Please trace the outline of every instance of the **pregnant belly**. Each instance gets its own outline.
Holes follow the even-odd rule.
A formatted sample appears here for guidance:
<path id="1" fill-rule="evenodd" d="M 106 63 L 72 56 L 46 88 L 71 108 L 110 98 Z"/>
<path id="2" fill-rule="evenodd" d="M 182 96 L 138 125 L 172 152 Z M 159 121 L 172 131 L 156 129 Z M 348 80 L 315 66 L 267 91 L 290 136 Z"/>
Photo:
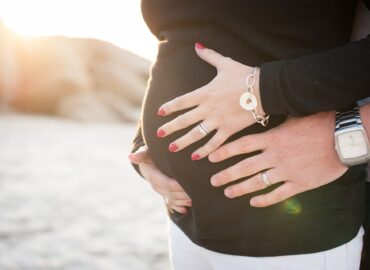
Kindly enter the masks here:
<path id="1" fill-rule="evenodd" d="M 249 246 L 251 249 L 245 255 L 265 254 L 265 250 L 275 246 L 279 249 L 279 243 L 286 243 L 283 247 L 291 247 L 294 252 L 300 251 L 300 243 L 317 248 L 316 239 L 337 239 L 338 231 L 350 231 L 353 223 L 342 220 L 351 220 L 355 199 L 349 195 L 349 182 L 357 183 L 349 173 L 342 181 L 336 181 L 324 186 L 298 195 L 289 203 L 283 202 L 263 209 L 250 207 L 249 200 L 255 193 L 232 199 L 224 197 L 224 187 L 215 188 L 209 183 L 212 175 L 240 161 L 248 156 L 257 153 L 239 155 L 218 163 L 212 163 L 206 158 L 196 161 L 191 161 L 191 154 L 210 139 L 214 132 L 206 136 L 201 140 L 176 153 L 168 152 L 169 144 L 192 129 L 195 124 L 161 139 L 156 136 L 157 128 L 186 111 L 182 111 L 163 117 L 157 116 L 157 109 L 166 102 L 209 83 L 217 74 L 215 68 L 198 58 L 194 50 L 194 41 L 199 40 L 224 55 L 244 63 L 255 57 L 249 65 L 255 65 L 261 62 L 261 58 L 252 53 L 246 53 L 244 47 L 228 37 L 224 38 L 225 42 L 221 40 L 211 41 L 211 36 L 220 39 L 225 35 L 210 34 L 208 42 L 204 33 L 211 33 L 207 29 L 194 31 L 198 36 L 192 36 L 185 30 L 180 39 L 177 30 L 173 37 L 167 36 L 166 41 L 160 43 L 157 60 L 152 67 L 151 74 L 143 104 L 142 126 L 143 136 L 154 162 L 162 172 L 178 181 L 192 199 L 193 205 L 185 215 L 175 213 L 170 216 L 184 232 L 196 243 L 222 252 L 226 250 L 232 254 L 239 254 Z M 286 119 L 282 116 L 271 116 L 268 128 L 256 124 L 242 130 L 230 137 L 225 143 L 232 141 L 248 134 L 259 133 L 278 125 Z M 294 205 L 298 212 L 289 211 L 290 205 Z M 259 192 L 265 193 L 270 191 L 273 187 Z M 313 247 L 312 252 L 320 251 Z M 308 253 L 303 248 L 302 253 Z"/>
<path id="2" fill-rule="evenodd" d="M 242 226 L 254 226 L 251 224 L 247 225 L 240 221 L 241 215 L 253 216 L 257 211 L 249 206 L 250 195 L 231 200 L 226 198 L 223 193 L 224 187 L 216 188 L 210 185 L 210 179 L 212 175 L 244 159 L 247 155 L 240 155 L 218 163 L 212 163 L 206 158 L 196 161 L 191 161 L 191 154 L 210 139 L 214 132 L 184 149 L 175 153 L 169 152 L 168 148 L 169 144 L 192 129 L 196 124 L 162 138 L 156 136 L 157 128 L 185 112 L 185 110 L 166 116 L 157 116 L 158 108 L 164 103 L 186 93 L 194 90 L 206 84 L 216 76 L 216 69 L 196 56 L 192 42 L 178 44 L 164 43 L 160 45 L 159 57 L 152 67 L 151 74 L 143 104 L 142 126 L 143 136 L 154 162 L 163 173 L 177 180 L 193 200 L 193 207 L 186 218 L 190 219 L 197 231 L 201 236 L 200 238 L 214 239 L 219 238 L 226 239 L 226 235 L 220 235 L 220 227 L 230 228 L 230 223 L 240 227 L 228 231 L 238 234 L 243 230 Z M 257 124 L 240 131 L 229 138 L 226 143 L 248 134 L 261 132 L 268 129 Z M 276 126 L 283 121 L 283 117 L 272 117 L 268 128 Z M 237 237 L 230 233 L 228 237 Z M 168 51 L 173 52 L 168 55 Z"/>

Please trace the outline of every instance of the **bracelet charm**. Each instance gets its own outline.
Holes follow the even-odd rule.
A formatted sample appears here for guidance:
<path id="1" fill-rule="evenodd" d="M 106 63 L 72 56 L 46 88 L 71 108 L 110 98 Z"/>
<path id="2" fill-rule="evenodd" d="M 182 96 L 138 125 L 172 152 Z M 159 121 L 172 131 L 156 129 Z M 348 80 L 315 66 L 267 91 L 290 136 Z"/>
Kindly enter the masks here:
<path id="1" fill-rule="evenodd" d="M 266 126 L 268 123 L 269 115 L 265 116 L 262 116 L 258 114 L 257 109 L 258 104 L 257 99 L 253 93 L 253 88 L 256 82 L 256 76 L 255 74 L 257 70 L 257 68 L 253 68 L 255 69 L 248 75 L 246 79 L 247 91 L 240 96 L 239 102 L 241 107 L 246 110 L 251 112 L 254 119 L 263 126 Z"/>

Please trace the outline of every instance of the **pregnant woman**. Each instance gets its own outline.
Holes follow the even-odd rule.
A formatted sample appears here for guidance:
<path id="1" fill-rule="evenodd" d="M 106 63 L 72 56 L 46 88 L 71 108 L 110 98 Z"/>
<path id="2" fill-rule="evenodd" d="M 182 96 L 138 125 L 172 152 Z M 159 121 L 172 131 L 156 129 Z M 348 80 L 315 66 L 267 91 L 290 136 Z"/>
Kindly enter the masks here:
<path id="1" fill-rule="evenodd" d="M 251 201 L 257 195 L 279 189 L 278 175 L 262 173 L 270 166 L 264 158 L 257 158 L 261 147 L 251 139 L 247 146 L 250 153 L 238 153 L 226 159 L 213 163 L 206 157 L 219 146 L 249 135 L 263 132 L 282 124 L 289 115 L 301 115 L 348 106 L 367 95 L 368 77 L 360 65 L 352 63 L 364 57 L 353 51 L 356 47 L 364 47 L 366 42 L 344 47 L 349 40 L 357 1 L 263 1 L 259 0 L 221 1 L 210 0 L 204 1 L 142 0 L 143 16 L 149 27 L 160 41 L 157 58 L 151 69 L 151 74 L 143 104 L 143 111 L 138 133 L 134 140 L 133 153 L 141 147 L 146 147 L 146 161 L 135 167 L 169 202 L 171 252 L 174 269 L 357 269 L 359 264 L 363 232 L 361 227 L 365 213 L 365 183 L 366 175 L 363 165 L 348 169 L 339 163 L 334 165 L 333 182 L 297 195 L 280 203 L 263 208 L 261 200 Z M 244 176 L 266 184 L 267 188 L 242 196 L 230 196 L 224 187 L 246 182 Z M 225 175 L 219 173 L 255 155 L 244 165 L 249 168 L 249 173 Z M 298 95 L 280 96 L 293 86 L 299 86 Z M 338 102 L 331 103 L 331 90 L 337 86 Z M 245 92 L 250 92 L 244 100 L 244 108 L 239 103 L 239 99 Z M 345 93 L 353 89 L 355 93 L 348 99 Z M 317 147 L 325 148 L 318 139 Z M 281 107 L 275 104 L 284 101 Z M 282 59 L 293 59 L 282 63 Z M 348 64 L 344 70 L 342 63 Z M 164 178 L 168 185 L 163 185 Z"/>

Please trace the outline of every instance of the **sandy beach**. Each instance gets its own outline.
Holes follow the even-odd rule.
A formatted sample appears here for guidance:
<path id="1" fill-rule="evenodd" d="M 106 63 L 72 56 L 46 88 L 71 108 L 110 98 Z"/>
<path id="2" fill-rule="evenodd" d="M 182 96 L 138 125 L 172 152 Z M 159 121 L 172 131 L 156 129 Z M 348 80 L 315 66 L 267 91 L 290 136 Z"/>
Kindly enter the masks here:
<path id="1" fill-rule="evenodd" d="M 127 158 L 135 128 L 133 124 L 86 124 L 50 117 L 8 114 L 0 116 L 0 255 L 0 270 L 55 270 L 99 270 L 127 270 L 165 270 L 170 268 L 167 257 L 166 214 L 161 197 L 153 192 L 147 182 L 139 177 L 129 163 Z"/>

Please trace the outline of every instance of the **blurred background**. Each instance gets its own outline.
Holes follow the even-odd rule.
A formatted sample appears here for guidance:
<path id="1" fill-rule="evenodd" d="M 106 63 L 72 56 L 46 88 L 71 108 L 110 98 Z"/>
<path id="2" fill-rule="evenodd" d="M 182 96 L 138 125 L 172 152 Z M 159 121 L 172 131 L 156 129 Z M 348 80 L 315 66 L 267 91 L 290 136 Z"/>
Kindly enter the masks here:
<path id="1" fill-rule="evenodd" d="M 157 41 L 147 28 L 141 16 L 139 0 L 14 0 L 10 1 L 0 0 L 0 265 L 0 269 L 28 269 L 47 270 L 60 269 L 102 269 L 106 270 L 123 269 L 168 269 L 165 209 L 161 198 L 153 192 L 147 183 L 138 176 L 127 160 L 151 64 L 156 55 Z"/>

